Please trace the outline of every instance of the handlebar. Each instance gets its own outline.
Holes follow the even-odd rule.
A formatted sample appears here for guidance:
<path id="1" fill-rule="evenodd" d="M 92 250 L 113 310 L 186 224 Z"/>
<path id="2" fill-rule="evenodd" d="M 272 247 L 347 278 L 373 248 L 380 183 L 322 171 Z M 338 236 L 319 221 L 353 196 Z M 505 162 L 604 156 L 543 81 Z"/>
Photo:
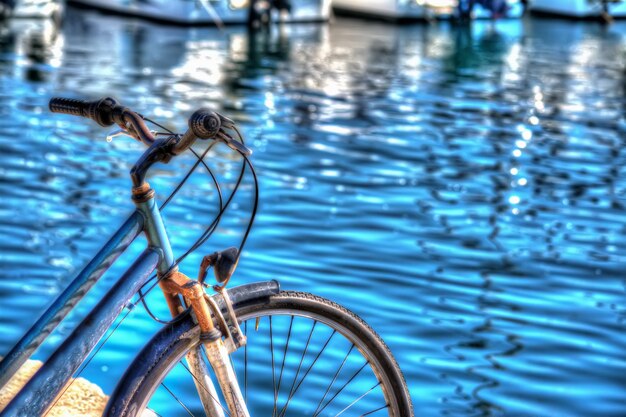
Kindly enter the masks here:
<path id="1" fill-rule="evenodd" d="M 108 97 L 93 101 L 88 101 L 71 99 L 55 97 L 50 100 L 49 105 L 49 109 L 53 112 L 67 114 L 89 118 L 95 121 L 100 125 L 104 127 L 111 126 L 115 121 L 113 118 L 113 111 L 121 107 L 115 99 Z"/>
<path id="2" fill-rule="evenodd" d="M 203 139 L 211 139 L 216 137 L 222 127 L 222 118 L 216 113 L 207 109 L 200 109 L 193 113 L 188 122 L 189 128 L 179 141 L 172 151 L 175 154 L 179 154 L 190 147 L 192 145 L 196 138 Z"/>
<path id="3" fill-rule="evenodd" d="M 105 127 L 117 124 L 138 140 L 149 146 L 155 142 L 155 138 L 146 125 L 141 115 L 121 105 L 114 98 L 106 97 L 99 100 L 89 101 L 55 97 L 49 101 L 49 110 L 55 113 L 60 113 L 83 117 L 93 120 L 101 126 Z M 188 149 L 198 139 L 219 139 L 223 141 L 230 147 L 241 152 L 245 155 L 249 155 L 251 151 L 239 142 L 234 140 L 221 129 L 224 128 L 234 128 L 234 121 L 208 109 L 198 109 L 189 119 L 189 130 L 171 147 L 171 153 L 176 156 Z"/>
<path id="4" fill-rule="evenodd" d="M 88 118 L 96 122 L 101 126 L 106 127 L 117 124 L 127 131 L 136 139 L 149 146 L 155 141 L 154 137 L 140 115 L 121 105 L 114 99 L 110 97 L 106 97 L 99 100 L 91 101 L 87 101 L 55 97 L 50 100 L 49 104 L 49 108 L 52 112 L 68 114 Z"/>

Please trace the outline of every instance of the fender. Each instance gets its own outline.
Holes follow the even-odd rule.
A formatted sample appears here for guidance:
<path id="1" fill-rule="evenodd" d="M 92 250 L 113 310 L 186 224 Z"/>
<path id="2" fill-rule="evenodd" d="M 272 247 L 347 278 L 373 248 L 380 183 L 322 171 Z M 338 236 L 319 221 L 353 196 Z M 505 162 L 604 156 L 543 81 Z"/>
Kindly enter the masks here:
<path id="1" fill-rule="evenodd" d="M 162 328 L 139 353 L 127 369 L 116 387 L 107 404 L 103 417 L 118 417 L 130 415 L 134 415 L 132 409 L 137 405 L 129 404 L 130 394 L 136 391 L 141 384 L 150 376 L 151 368 L 171 346 L 185 339 L 197 337 L 197 332 L 191 331 L 197 326 L 190 314 L 182 320 L 169 324 Z M 228 289 L 228 294 L 235 309 L 245 306 L 278 293 L 280 289 L 278 282 L 274 280 L 270 281 L 247 284 Z M 226 308 L 221 297 L 215 297 L 216 301 L 224 314 L 226 314 Z"/>

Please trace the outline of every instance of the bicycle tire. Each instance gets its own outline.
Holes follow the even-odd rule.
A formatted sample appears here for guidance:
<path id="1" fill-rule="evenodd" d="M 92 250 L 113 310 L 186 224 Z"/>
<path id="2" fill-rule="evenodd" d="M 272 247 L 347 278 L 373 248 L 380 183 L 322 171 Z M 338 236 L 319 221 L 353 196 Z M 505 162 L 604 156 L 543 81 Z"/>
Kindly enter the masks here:
<path id="1" fill-rule="evenodd" d="M 244 321 L 265 317 L 289 316 L 312 320 L 325 325 L 332 329 L 352 343 L 366 360 L 365 365 L 369 364 L 374 375 L 379 380 L 382 394 L 387 402 L 388 416 L 393 417 L 414 417 L 413 408 L 408 388 L 403 375 L 389 348 L 376 332 L 359 317 L 347 309 L 331 301 L 308 293 L 284 291 L 267 298 L 254 300 L 246 305 L 236 307 L 236 316 Z M 167 336 L 169 340 L 164 344 L 165 348 L 160 355 L 155 357 L 144 375 L 140 375 L 141 382 L 133 392 L 125 393 L 128 397 L 121 401 L 129 406 L 119 414 L 127 417 L 141 417 L 144 409 L 153 409 L 148 405 L 153 394 L 168 374 L 184 357 L 185 353 L 199 344 L 199 331 L 196 325 L 191 330 L 194 334 L 190 337 L 181 337 L 181 332 L 189 333 L 189 327 L 183 326 L 179 332 L 173 332 Z M 250 410 L 252 416 L 256 417 L 262 415 Z M 272 366 L 274 366 L 274 348 L 272 347 Z M 273 367 L 271 376 L 275 377 L 275 371 Z M 288 397 L 287 406 L 292 398 Z M 270 336 L 272 334 L 270 318 Z M 316 328 L 314 324 L 311 335 Z M 299 378 L 297 373 L 294 382 Z M 186 415 L 194 415 L 188 411 Z M 286 345 L 289 347 L 289 337 Z M 291 325 L 289 331 L 291 336 Z"/>

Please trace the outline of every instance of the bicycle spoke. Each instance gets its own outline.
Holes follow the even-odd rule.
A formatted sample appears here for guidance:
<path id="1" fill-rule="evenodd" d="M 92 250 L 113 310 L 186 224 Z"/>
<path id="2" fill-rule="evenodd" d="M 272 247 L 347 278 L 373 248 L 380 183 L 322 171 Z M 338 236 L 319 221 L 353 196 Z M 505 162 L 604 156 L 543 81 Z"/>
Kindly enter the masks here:
<path id="1" fill-rule="evenodd" d="M 288 397 L 289 399 L 292 394 L 295 386 L 307 352 L 310 344 L 310 342 L 316 326 L 318 321 L 314 321 L 305 345 L 305 347 L 302 355 L 291 386 L 289 392 Z"/>
<path id="2" fill-rule="evenodd" d="M 271 355 L 272 377 L 272 384 L 274 392 L 274 404 L 276 404 L 277 398 L 277 393 L 275 379 L 275 365 L 274 356 L 273 341 L 272 320 L 272 316 L 269 316 L 270 330 L 270 341 Z"/>
<path id="3" fill-rule="evenodd" d="M 361 381 L 365 382 L 362 372 L 371 363 L 357 354 L 365 363 L 353 367 L 356 349 L 356 344 L 352 343 L 344 345 L 343 356 L 334 357 L 342 352 L 337 350 L 336 342 L 332 343 L 337 332 L 335 329 L 320 338 L 319 322 L 313 319 L 311 325 L 305 327 L 295 320 L 297 316 L 289 315 L 289 322 L 276 320 L 274 316 L 268 314 L 269 328 L 268 335 L 270 339 L 269 345 L 264 342 L 265 348 L 269 347 L 272 378 L 272 388 L 274 395 L 272 414 L 267 413 L 267 417 L 287 417 L 290 406 L 293 413 L 304 416 L 301 403 L 296 407 L 295 397 L 301 390 L 306 381 L 315 380 L 316 391 L 324 391 L 312 414 L 307 414 L 312 417 L 320 417 L 327 414 L 336 417 L 373 417 L 373 415 L 387 415 L 385 409 L 389 409 L 390 405 L 376 389 L 382 385 L 381 381 L 372 380 L 370 387 L 361 387 Z M 244 372 L 243 391 L 244 400 L 247 405 L 249 400 L 247 395 L 248 381 L 248 347 L 254 348 L 254 344 L 249 346 L 245 344 L 243 350 Z M 188 416 L 194 416 L 191 406 L 187 406 L 180 400 L 187 401 L 185 396 L 178 398 L 169 388 L 162 383 L 167 391 L 183 408 Z M 179 362 L 195 381 L 200 380 L 181 358 Z M 287 326 L 284 345 L 280 346 L 282 329 Z M 248 336 L 248 319 L 242 323 L 244 335 Z M 317 385 L 319 378 L 326 378 L 325 387 Z M 229 410 L 218 401 L 226 416 L 230 417 Z M 290 370 L 298 360 L 293 377 L 289 376 Z M 276 343 L 274 339 L 274 323 L 278 326 Z M 217 401 L 209 392 L 204 384 L 200 384 L 213 400 Z M 282 351 L 283 357 L 277 359 L 275 350 Z M 301 340 L 305 340 L 304 346 L 298 349 Z M 332 356 L 324 355 L 326 351 L 333 351 Z M 308 382 L 304 389 L 308 390 L 312 383 Z M 318 361 L 325 363 L 323 367 L 317 366 Z M 331 358 L 330 367 L 324 362 Z M 280 398 L 281 389 L 286 397 Z M 332 362 L 339 363 L 338 367 L 333 366 Z M 294 357 L 287 360 L 289 353 Z M 155 417 L 163 417 L 155 413 Z M 324 370 L 330 371 L 328 375 Z"/>
<path id="4" fill-rule="evenodd" d="M 170 394 L 184 409 L 191 417 L 195 417 L 193 413 L 187 408 L 173 392 L 162 382 L 161 383 L 161 384 Z"/>
<path id="5" fill-rule="evenodd" d="M 381 385 L 381 382 L 379 382 L 371 388 L 342 410 L 337 414 L 336 413 L 335 417 L 338 417 L 366 396 L 376 388 Z"/>
<path id="6" fill-rule="evenodd" d="M 362 414 L 358 417 L 365 417 L 372 414 L 377 412 L 381 410 L 389 407 L 389 404 L 385 404 L 385 405 L 381 407 L 363 414 Z"/>
<path id="7" fill-rule="evenodd" d="M 354 348 L 354 344 L 351 344 L 351 346 L 344 358 L 340 366 L 335 373 L 322 398 L 318 404 L 313 414 L 313 417 L 317 416 L 319 414 L 318 411 L 319 408 L 322 404 L 335 382 L 339 374 L 343 368 L 349 356 Z"/>
<path id="8" fill-rule="evenodd" d="M 251 413 L 260 413 L 268 417 L 343 417 L 406 416 L 402 408 L 395 405 L 389 395 L 384 370 L 377 370 L 377 363 L 365 348 L 361 350 L 361 344 L 344 334 L 342 330 L 312 317 L 295 314 L 290 311 L 280 310 L 276 313 L 260 314 L 261 319 L 270 327 L 255 332 L 255 321 L 259 316 L 242 316 L 241 331 L 246 338 L 251 337 L 239 352 L 232 357 L 240 379 L 241 394 Z M 177 356 L 174 363 L 182 365 L 186 372 L 173 370 L 172 380 L 164 380 L 166 392 L 161 393 L 158 402 L 147 403 L 157 408 L 158 414 L 149 414 L 155 417 L 161 417 L 167 415 L 204 416 L 198 398 L 202 401 L 202 405 L 211 405 L 217 414 L 227 417 L 232 416 L 225 404 L 218 406 L 212 403 L 212 399 L 223 399 L 221 394 L 214 391 L 200 363 L 186 361 L 184 356 Z M 194 391 L 188 374 L 196 381 L 204 381 Z M 202 361 L 208 364 L 206 354 L 200 349 Z M 268 371 L 272 373 L 270 387 Z M 251 391 L 248 397 L 248 384 Z"/>
<path id="9" fill-rule="evenodd" d="M 363 365 L 337 392 L 319 411 L 318 413 L 313 416 L 315 417 L 317 416 L 339 395 L 348 384 L 354 380 L 358 375 L 368 364 L 367 360 Z"/>
<path id="10" fill-rule="evenodd" d="M 321 350 L 314 359 L 312 363 L 308 368 L 304 374 L 302 378 L 298 383 L 292 394 L 290 394 L 286 403 L 279 414 L 279 417 L 284 417 L 288 406 L 290 401 L 296 393 L 313 367 L 317 362 L 319 358 L 325 350 L 328 345 L 333 337 L 336 333 L 336 330 L 333 331 L 325 343 Z"/>
<path id="11" fill-rule="evenodd" d="M 246 340 L 246 344 L 244 346 L 244 400 L 247 404 L 247 379 L 248 359 L 247 348 L 248 344 Z M 247 322 L 248 321 L 244 322 L 244 335 L 247 339 Z"/>
<path id="12" fill-rule="evenodd" d="M 283 358 L 279 375 L 277 390 L 277 393 L 280 394 L 280 390 L 285 363 L 286 361 L 287 353 L 291 336 L 294 318 L 294 316 L 291 316 L 290 321 L 287 338 L 285 348 L 283 354 Z M 275 400 L 272 415 L 272 417 L 275 417 L 277 412 L 277 400 Z"/>

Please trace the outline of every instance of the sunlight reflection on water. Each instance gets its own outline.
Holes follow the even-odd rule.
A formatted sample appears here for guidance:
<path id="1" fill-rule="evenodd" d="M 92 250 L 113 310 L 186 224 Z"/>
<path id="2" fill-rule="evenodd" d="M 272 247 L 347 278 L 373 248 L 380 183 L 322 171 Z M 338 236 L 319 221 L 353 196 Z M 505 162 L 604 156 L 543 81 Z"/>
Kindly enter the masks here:
<path id="1" fill-rule="evenodd" d="M 107 94 L 173 128 L 181 129 L 193 108 L 213 107 L 239 122 L 255 151 L 254 160 L 261 180 L 262 206 L 234 283 L 278 278 L 284 288 L 314 292 L 340 302 L 364 317 L 387 341 L 405 372 L 419 415 L 624 415 L 626 408 L 624 397 L 624 252 L 626 53 L 623 22 L 604 28 L 595 24 L 544 20 L 481 22 L 470 28 L 437 25 L 396 26 L 338 18 L 331 26 L 292 26 L 268 35 L 249 36 L 241 27 L 224 30 L 167 28 L 70 10 L 62 30 L 29 26 L 5 28 L 1 38 L 0 155 L 0 212 L 2 280 L 0 286 L 1 353 L 6 351 L 130 211 L 127 173 L 141 147 L 118 138 L 108 145 L 105 130 L 73 119 L 47 113 L 47 100 L 53 95 L 97 97 Z M 137 308 L 83 374 L 109 391 L 144 339 L 159 327 Z M 215 212 L 210 184 L 199 175 L 165 214 L 178 253 L 185 249 Z M 192 276 L 202 255 L 236 243 L 249 207 L 245 192 L 214 241 L 185 264 Z M 158 189 L 172 189 L 191 159 L 184 158 L 161 168 L 151 183 Z M 221 152 L 215 170 L 232 180 L 237 163 Z M 44 357 L 70 326 L 64 326 L 41 352 Z M 156 293 L 152 302 L 161 317 L 168 313 Z M 89 295 L 92 303 L 102 291 Z"/>

